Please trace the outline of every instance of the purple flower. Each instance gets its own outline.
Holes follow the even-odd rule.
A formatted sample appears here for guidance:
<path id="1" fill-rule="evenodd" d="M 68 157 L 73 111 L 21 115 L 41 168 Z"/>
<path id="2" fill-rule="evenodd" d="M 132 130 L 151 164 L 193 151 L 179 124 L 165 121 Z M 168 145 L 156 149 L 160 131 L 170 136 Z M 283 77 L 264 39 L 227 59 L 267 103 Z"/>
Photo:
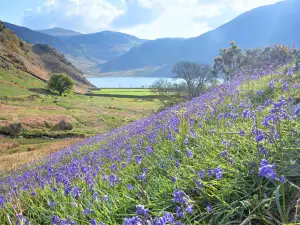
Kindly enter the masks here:
<path id="1" fill-rule="evenodd" d="M 190 214 L 193 213 L 193 205 L 189 205 L 188 207 L 187 205 L 186 212 Z"/>
<path id="2" fill-rule="evenodd" d="M 179 190 L 175 190 L 173 193 L 173 197 L 174 197 L 173 201 L 177 203 L 184 204 L 184 205 L 187 204 L 187 196 L 184 192 Z"/>
<path id="3" fill-rule="evenodd" d="M 244 130 L 240 130 L 240 136 L 245 136 L 246 134 Z"/>
<path id="4" fill-rule="evenodd" d="M 109 178 L 110 182 L 111 187 L 112 186 L 115 186 L 116 184 L 117 179 L 115 175 L 116 174 L 111 174 Z"/>
<path id="5" fill-rule="evenodd" d="M 136 162 L 139 166 L 141 164 L 142 160 L 142 156 L 137 156 L 136 158 Z"/>
<path id="6" fill-rule="evenodd" d="M 187 136 L 184 141 L 184 144 L 187 145 L 188 143 L 189 142 Z"/>
<path id="7" fill-rule="evenodd" d="M 109 196 L 105 195 L 103 196 L 103 200 L 107 202 L 108 201 L 108 197 Z"/>
<path id="8" fill-rule="evenodd" d="M 78 186 L 76 186 L 73 191 L 73 195 L 76 200 L 80 199 L 79 198 L 79 194 L 80 195 Z"/>
<path id="9" fill-rule="evenodd" d="M 183 218 L 184 217 L 184 213 L 180 206 L 177 206 L 176 212 L 176 216 L 179 218 Z"/>
<path id="10" fill-rule="evenodd" d="M 66 187 L 64 191 L 65 195 L 68 196 L 68 194 L 72 191 L 72 187 Z"/>
<path id="11" fill-rule="evenodd" d="M 213 212 L 212 211 L 212 204 L 210 203 L 209 202 L 206 208 L 206 211 L 209 213 Z"/>
<path id="12" fill-rule="evenodd" d="M 92 220 L 91 218 L 90 224 L 93 225 L 97 225 L 97 220 L 93 218 Z"/>
<path id="13" fill-rule="evenodd" d="M 227 153 L 227 151 L 225 150 L 221 152 L 221 156 L 224 157 L 226 157 Z"/>
<path id="14" fill-rule="evenodd" d="M 266 159 L 263 159 L 260 164 L 260 166 L 258 176 L 262 178 L 268 178 L 272 180 L 274 180 L 276 177 L 275 165 L 273 163 L 272 165 L 270 164 L 269 163 Z"/>
<path id="15" fill-rule="evenodd" d="M 222 143 L 225 148 L 227 145 L 227 141 L 224 139 L 222 139 Z"/>
<path id="16" fill-rule="evenodd" d="M 127 184 L 127 186 L 128 190 L 132 191 L 134 189 L 132 185 L 131 184 Z"/>
<path id="17" fill-rule="evenodd" d="M 144 215 L 142 216 L 147 217 L 148 213 L 149 213 L 149 209 L 146 208 L 146 210 L 143 205 L 136 205 L 137 211 L 136 209 L 136 214 L 140 215 Z"/>
<path id="18" fill-rule="evenodd" d="M 203 171 L 199 171 L 199 178 L 202 179 L 204 177 L 205 173 L 205 171 L 201 170 Z"/>
<path id="19" fill-rule="evenodd" d="M 47 204 L 50 206 L 50 207 L 52 210 L 55 206 L 55 202 L 53 200 L 49 200 L 51 201 Z"/>
<path id="20" fill-rule="evenodd" d="M 82 214 L 85 216 L 94 212 L 95 211 L 90 208 L 90 207 L 86 209 L 85 209 Z"/>
<path id="21" fill-rule="evenodd" d="M 125 225 L 142 225 L 142 222 L 140 218 L 136 216 L 135 216 L 131 218 L 125 218 Z"/>
<path id="22" fill-rule="evenodd" d="M 282 183 L 286 182 L 285 181 L 285 179 L 284 175 L 281 175 L 280 179 L 278 180 Z"/>
<path id="23" fill-rule="evenodd" d="M 223 170 L 219 167 L 218 167 L 214 169 L 214 172 L 216 176 L 216 179 L 219 181 L 223 176 Z"/>
<path id="24" fill-rule="evenodd" d="M 60 219 L 58 215 L 56 215 L 52 217 L 52 225 L 58 225 L 60 221 Z"/>
<path id="25" fill-rule="evenodd" d="M 191 150 L 187 149 L 186 152 L 187 157 L 189 158 L 193 158 L 193 152 L 192 154 Z"/>
<path id="26" fill-rule="evenodd" d="M 200 181 L 196 181 L 197 185 L 199 190 L 201 190 L 203 186 L 203 183 Z"/>

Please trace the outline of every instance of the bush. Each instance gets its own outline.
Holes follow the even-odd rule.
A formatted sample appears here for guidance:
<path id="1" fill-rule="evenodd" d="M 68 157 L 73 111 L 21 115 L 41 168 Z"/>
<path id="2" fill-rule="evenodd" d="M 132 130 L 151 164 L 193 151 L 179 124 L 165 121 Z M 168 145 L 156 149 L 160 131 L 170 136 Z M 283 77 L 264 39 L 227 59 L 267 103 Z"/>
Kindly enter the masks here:
<path id="1" fill-rule="evenodd" d="M 68 92 L 73 92 L 75 83 L 73 79 L 65 74 L 61 73 L 62 74 L 53 74 L 48 82 L 48 89 L 53 92 L 56 93 L 57 93 L 61 96 L 63 93 Z"/>

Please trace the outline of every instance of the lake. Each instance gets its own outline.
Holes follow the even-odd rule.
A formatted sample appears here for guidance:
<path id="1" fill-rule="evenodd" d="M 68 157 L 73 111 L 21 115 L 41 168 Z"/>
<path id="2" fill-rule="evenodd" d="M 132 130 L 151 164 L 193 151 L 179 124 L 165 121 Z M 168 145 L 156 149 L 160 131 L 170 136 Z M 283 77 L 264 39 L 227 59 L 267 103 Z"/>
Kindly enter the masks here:
<path id="1" fill-rule="evenodd" d="M 143 88 L 141 87 L 147 88 L 153 84 L 156 81 L 160 79 L 166 79 L 172 82 L 176 82 L 171 78 L 167 78 L 147 77 L 101 77 L 97 78 L 87 78 L 90 82 L 98 88 Z"/>

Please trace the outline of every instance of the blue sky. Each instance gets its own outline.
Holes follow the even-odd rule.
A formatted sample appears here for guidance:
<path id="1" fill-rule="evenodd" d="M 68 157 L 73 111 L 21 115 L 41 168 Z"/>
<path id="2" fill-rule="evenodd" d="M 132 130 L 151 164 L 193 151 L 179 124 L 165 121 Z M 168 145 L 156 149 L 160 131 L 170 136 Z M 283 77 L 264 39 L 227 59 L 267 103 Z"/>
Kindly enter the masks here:
<path id="1" fill-rule="evenodd" d="M 55 27 L 60 27 L 87 33 L 98 32 L 104 30 L 113 30 L 128 33 L 136 36 L 140 38 L 153 39 L 165 37 L 193 37 L 215 28 L 225 23 L 244 12 L 263 5 L 272 4 L 281 0 L 0 0 L 0 20 L 2 20 L 33 29 L 43 29 Z"/>

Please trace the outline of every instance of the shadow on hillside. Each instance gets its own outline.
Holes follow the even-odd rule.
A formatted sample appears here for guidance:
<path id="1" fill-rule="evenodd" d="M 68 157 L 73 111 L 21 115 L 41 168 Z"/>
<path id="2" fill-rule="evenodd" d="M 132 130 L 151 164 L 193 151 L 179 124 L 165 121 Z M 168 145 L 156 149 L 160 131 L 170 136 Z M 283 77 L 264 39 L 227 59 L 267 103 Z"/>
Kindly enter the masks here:
<path id="1" fill-rule="evenodd" d="M 27 89 L 30 91 L 38 94 L 53 95 L 55 95 L 53 93 L 46 89 L 40 88 L 29 88 L 31 89 Z"/>

